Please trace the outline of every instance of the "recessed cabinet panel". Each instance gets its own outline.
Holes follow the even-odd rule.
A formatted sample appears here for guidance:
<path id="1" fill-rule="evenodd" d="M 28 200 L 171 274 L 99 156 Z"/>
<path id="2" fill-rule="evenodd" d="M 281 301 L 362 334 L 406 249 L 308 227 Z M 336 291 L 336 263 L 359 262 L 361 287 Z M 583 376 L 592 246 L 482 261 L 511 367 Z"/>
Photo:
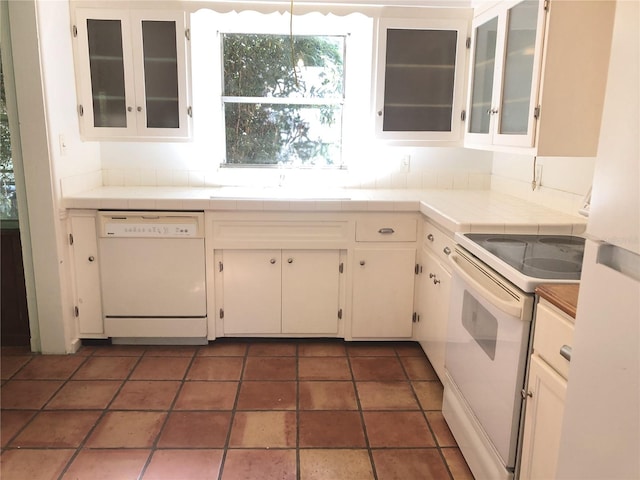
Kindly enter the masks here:
<path id="1" fill-rule="evenodd" d="M 534 76 L 534 66 L 538 13 L 538 0 L 526 0 L 513 7 L 509 12 L 507 27 L 506 49 L 504 59 L 504 71 L 503 86 L 499 133 L 511 135 L 527 135 L 531 116 L 533 83 L 537 80 Z"/>
<path id="2" fill-rule="evenodd" d="M 88 39 L 89 58 L 91 75 L 91 87 L 93 110 L 93 120 L 96 127 L 127 127 L 126 109 L 124 63 L 122 40 L 122 21 L 113 19 L 109 20 L 87 19 L 86 23 Z"/>
<path id="3" fill-rule="evenodd" d="M 451 131 L 451 112 L 453 103 L 457 34 L 456 30 L 423 30 L 389 29 L 387 33 L 387 46 L 385 76 L 385 96 L 383 126 L 383 131 Z"/>
<path id="4" fill-rule="evenodd" d="M 180 128 L 177 61 L 176 39 L 176 21 L 154 21 L 142 20 L 142 27 L 146 108 L 147 112 L 146 119 L 148 128 Z"/>
<path id="5" fill-rule="evenodd" d="M 497 32 L 498 28 L 498 18 L 494 17 L 475 28 L 475 52 L 473 64 L 473 71 L 470 106 L 469 111 L 469 132 L 485 134 L 489 133 L 491 116 L 491 106 L 493 87 L 495 64 Z"/>

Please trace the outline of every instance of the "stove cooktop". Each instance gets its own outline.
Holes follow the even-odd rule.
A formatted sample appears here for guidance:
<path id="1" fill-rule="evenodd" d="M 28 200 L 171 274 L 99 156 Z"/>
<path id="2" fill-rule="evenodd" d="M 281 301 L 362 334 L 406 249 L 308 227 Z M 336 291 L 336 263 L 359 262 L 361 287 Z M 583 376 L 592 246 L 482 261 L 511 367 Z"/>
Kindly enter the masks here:
<path id="1" fill-rule="evenodd" d="M 509 234 L 478 234 L 469 233 L 455 235 L 461 245 L 518 286 L 526 291 L 532 291 L 536 283 L 567 283 L 580 281 L 585 238 L 566 235 L 531 235 Z"/>

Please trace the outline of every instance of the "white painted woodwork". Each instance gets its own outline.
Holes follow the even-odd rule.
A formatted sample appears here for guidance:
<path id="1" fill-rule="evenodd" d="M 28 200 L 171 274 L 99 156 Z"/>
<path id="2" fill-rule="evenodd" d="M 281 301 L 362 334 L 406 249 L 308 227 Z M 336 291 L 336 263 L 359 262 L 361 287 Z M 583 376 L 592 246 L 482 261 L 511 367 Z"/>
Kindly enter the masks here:
<path id="1" fill-rule="evenodd" d="M 541 298 L 537 306 L 535 326 L 534 342 L 533 346 L 535 353 L 545 361 L 563 377 L 568 379 L 570 362 L 560 354 L 560 350 L 564 345 L 571 346 L 572 344 L 574 329 L 574 320 L 569 316 L 562 312 Z"/>
<path id="2" fill-rule="evenodd" d="M 352 265 L 353 276 L 352 321 L 351 333 L 354 338 L 407 338 L 412 336 L 412 323 L 415 270 L 415 248 L 384 247 L 375 248 L 355 248 Z"/>
<path id="3" fill-rule="evenodd" d="M 281 332 L 281 256 L 279 250 L 223 250 L 224 282 L 219 288 L 223 288 L 224 334 L 268 334 Z"/>
<path id="4" fill-rule="evenodd" d="M 190 134 L 189 99 L 190 63 L 185 32 L 188 27 L 186 15 L 183 11 L 158 10 L 148 11 L 140 10 L 77 8 L 74 12 L 74 22 L 77 32 L 74 42 L 78 102 L 82 107 L 82 113 L 79 117 L 82 137 L 92 140 L 127 139 L 149 139 L 158 138 L 178 140 L 188 138 Z M 126 114 L 126 127 L 99 127 L 94 125 L 94 94 L 91 82 L 91 66 L 88 43 L 87 20 L 111 20 L 121 22 L 122 61 L 124 71 L 124 89 L 125 103 L 128 110 Z M 176 88 L 178 103 L 178 127 L 174 128 L 149 127 L 147 123 L 147 103 L 159 100 L 146 95 L 145 74 L 154 75 L 144 69 L 147 64 L 167 62 L 162 58 L 144 57 L 142 26 L 143 21 L 162 21 L 175 22 L 177 83 Z M 112 58 L 110 61 L 117 62 L 119 58 Z"/>
<path id="5" fill-rule="evenodd" d="M 534 54 L 532 74 L 522 80 L 524 86 L 530 83 L 529 118 L 525 134 L 500 133 L 504 105 L 503 98 L 504 92 L 505 64 L 514 57 L 507 58 L 506 45 L 511 9 L 523 3 L 521 0 L 507 0 L 479 13 L 474 19 L 472 27 L 471 60 L 465 142 L 466 147 L 525 153 L 542 156 L 594 156 L 597 152 L 601 116 L 604 99 L 615 2 L 572 0 L 555 0 L 548 3 L 549 10 L 545 11 L 545 0 L 539 0 L 535 48 L 514 52 L 524 58 Z M 474 68 L 478 28 L 497 18 L 495 62 L 491 66 L 493 70 L 493 86 L 491 103 L 481 105 L 485 112 L 492 111 L 488 133 L 470 133 L 472 101 L 474 82 L 484 82 L 488 79 Z M 480 62 L 477 68 L 487 68 L 487 62 Z M 539 118 L 535 114 L 535 108 L 540 107 Z"/>
<path id="6" fill-rule="evenodd" d="M 419 288 L 420 302 L 418 307 L 419 321 L 415 326 L 414 338 L 419 342 L 439 378 L 444 380 L 445 368 L 445 353 L 448 315 L 449 311 L 449 299 L 451 287 L 451 273 L 444 268 L 437 257 L 429 250 L 423 247 L 421 254 L 421 260 L 422 272 L 419 278 Z"/>
<path id="7" fill-rule="evenodd" d="M 463 130 L 461 115 L 464 108 L 464 79 L 466 75 L 466 52 L 465 43 L 468 36 L 471 9 L 450 9 L 445 13 L 441 10 L 433 10 L 430 19 L 418 18 L 384 18 L 379 21 L 377 33 L 377 53 L 375 99 L 375 133 L 377 138 L 415 145 L 455 145 L 460 142 Z M 440 59 L 434 58 L 434 64 L 406 64 L 401 61 L 393 64 L 389 63 L 387 36 L 389 30 L 451 31 L 455 32 L 455 54 L 452 93 L 451 97 L 436 84 L 431 84 L 431 92 L 439 92 L 432 96 L 442 95 L 437 99 L 426 103 L 420 103 L 406 94 L 410 80 L 400 92 L 387 85 L 386 71 L 395 71 L 397 76 L 409 78 L 413 76 L 427 82 L 443 73 L 449 67 L 438 63 Z M 404 130 L 397 128 L 384 130 L 385 105 L 394 104 L 396 108 L 404 109 L 410 117 L 412 109 L 431 109 L 435 112 L 444 108 L 450 110 L 450 130 L 422 130 L 414 123 Z M 406 52 L 407 48 L 397 47 L 402 50 Z"/>
<path id="8" fill-rule="evenodd" d="M 101 303 L 100 275 L 95 212 L 89 215 L 76 214 L 70 215 L 70 225 L 74 243 L 70 246 L 73 268 L 75 295 L 75 307 L 77 307 L 77 326 L 80 336 L 96 335 L 101 337 L 104 332 Z"/>
<path id="9" fill-rule="evenodd" d="M 535 353 L 531 358 L 527 391 L 531 396 L 527 396 L 522 456 L 520 475 L 520 480 L 546 480 L 556 478 L 556 473 L 565 399 L 567 387 L 567 381 L 563 378 Z"/>
<path id="10" fill-rule="evenodd" d="M 340 255 L 338 250 L 311 251 L 297 250 L 284 250 L 282 254 L 282 333 L 303 334 L 327 334 L 335 337 L 338 331 L 338 320 L 340 275 L 339 268 Z"/>

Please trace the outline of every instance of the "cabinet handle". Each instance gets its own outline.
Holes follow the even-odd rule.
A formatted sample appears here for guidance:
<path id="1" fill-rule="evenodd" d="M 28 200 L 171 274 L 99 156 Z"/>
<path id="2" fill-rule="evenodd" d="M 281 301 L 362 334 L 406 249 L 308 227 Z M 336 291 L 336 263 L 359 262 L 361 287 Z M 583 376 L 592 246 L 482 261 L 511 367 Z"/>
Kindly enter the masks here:
<path id="1" fill-rule="evenodd" d="M 436 275 L 432 273 L 430 273 L 429 275 L 429 279 L 430 277 L 431 279 L 436 277 Z"/>
<path id="2" fill-rule="evenodd" d="M 379 228 L 378 233 L 383 234 L 391 234 L 395 233 L 393 228 L 388 227 L 384 227 L 380 229 Z"/>
<path id="3" fill-rule="evenodd" d="M 571 347 L 567 345 L 563 345 L 559 351 L 560 355 L 568 361 L 570 362 L 571 361 L 572 351 L 572 347 Z"/>
<path id="4" fill-rule="evenodd" d="M 360 260 L 359 264 L 362 266 L 366 265 L 365 264 L 365 261 L 364 260 Z"/>
<path id="5" fill-rule="evenodd" d="M 435 278 L 433 280 L 433 284 L 436 285 L 442 282 L 439 279 Z"/>
<path id="6" fill-rule="evenodd" d="M 271 257 L 270 262 L 272 265 L 276 263 L 276 259 L 275 258 L 272 258 Z"/>
<path id="7" fill-rule="evenodd" d="M 292 264 L 294 260 L 292 259 L 294 258 L 288 258 L 287 261 L 289 264 Z"/>
<path id="8" fill-rule="evenodd" d="M 432 242 L 434 241 L 434 237 L 433 234 L 428 234 L 427 237 L 428 240 Z"/>
<path id="9" fill-rule="evenodd" d="M 493 115 L 498 113 L 498 109 L 492 108 L 494 109 L 488 109 L 487 112 L 488 115 Z"/>
<path id="10" fill-rule="evenodd" d="M 521 396 L 524 400 L 525 399 L 528 397 L 533 397 L 533 392 L 529 391 L 527 391 L 523 389 L 522 391 L 521 389 Z"/>
<path id="11" fill-rule="evenodd" d="M 96 258 L 92 255 L 88 257 L 88 261 L 91 262 L 93 262 L 95 259 Z"/>
<path id="12" fill-rule="evenodd" d="M 449 255 L 451 253 L 451 249 L 449 247 L 445 247 L 444 246 L 443 251 L 446 255 Z"/>

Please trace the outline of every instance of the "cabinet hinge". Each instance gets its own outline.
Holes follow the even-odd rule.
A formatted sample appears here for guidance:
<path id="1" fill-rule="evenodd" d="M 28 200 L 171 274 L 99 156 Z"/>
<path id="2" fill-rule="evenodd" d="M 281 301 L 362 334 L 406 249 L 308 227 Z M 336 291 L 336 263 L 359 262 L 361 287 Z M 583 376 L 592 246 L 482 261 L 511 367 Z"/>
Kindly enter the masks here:
<path id="1" fill-rule="evenodd" d="M 543 7 L 545 11 L 548 11 L 549 9 L 549 0 L 545 0 L 544 3 L 544 7 Z"/>
<path id="2" fill-rule="evenodd" d="M 461 115 L 461 121 L 463 121 L 463 123 L 466 119 L 466 110 L 462 110 Z"/>
<path id="3" fill-rule="evenodd" d="M 414 323 L 418 323 L 420 320 L 420 316 L 416 313 L 418 312 L 414 312 L 412 316 L 412 322 Z"/>
<path id="4" fill-rule="evenodd" d="M 186 28 L 188 29 L 185 29 L 185 36 L 187 40 L 188 40 L 192 39 L 190 37 L 190 29 Z"/>
<path id="5" fill-rule="evenodd" d="M 219 272 L 223 272 L 223 264 L 220 260 L 219 265 Z"/>
<path id="6" fill-rule="evenodd" d="M 220 308 L 219 311 L 219 317 L 220 319 L 224 319 L 224 312 L 223 308 Z"/>
<path id="7" fill-rule="evenodd" d="M 534 110 L 534 118 L 537 119 L 541 116 L 540 115 L 541 107 L 538 105 Z"/>
<path id="8" fill-rule="evenodd" d="M 80 105 L 79 104 L 78 109 L 79 116 L 83 116 L 84 110 L 83 111 L 83 107 L 84 106 Z"/>
<path id="9" fill-rule="evenodd" d="M 341 273 L 341 275 L 344 271 L 344 264 L 342 261 L 339 265 L 339 273 Z"/>
<path id="10" fill-rule="evenodd" d="M 192 118 L 193 116 L 193 111 L 192 106 L 190 106 L 187 108 L 187 112 L 188 116 Z"/>
<path id="11" fill-rule="evenodd" d="M 77 37 L 78 33 L 78 30 L 76 25 L 73 25 L 72 28 L 72 34 L 74 38 Z"/>
<path id="12" fill-rule="evenodd" d="M 343 310 L 340 308 L 338 311 L 338 319 L 342 319 L 343 314 Z"/>
<path id="13" fill-rule="evenodd" d="M 74 313 L 75 317 L 79 317 L 79 310 L 78 306 L 74 306 Z"/>
<path id="14" fill-rule="evenodd" d="M 72 245 L 74 244 L 74 239 L 73 234 L 70 233 L 69 236 L 69 244 Z"/>
<path id="15" fill-rule="evenodd" d="M 421 273 L 422 273 L 422 266 L 418 264 L 416 264 L 414 270 L 415 274 L 417 275 Z"/>
<path id="16" fill-rule="evenodd" d="M 466 48 L 469 49 L 470 49 L 471 45 L 471 37 L 467 37 L 465 44 Z"/>

